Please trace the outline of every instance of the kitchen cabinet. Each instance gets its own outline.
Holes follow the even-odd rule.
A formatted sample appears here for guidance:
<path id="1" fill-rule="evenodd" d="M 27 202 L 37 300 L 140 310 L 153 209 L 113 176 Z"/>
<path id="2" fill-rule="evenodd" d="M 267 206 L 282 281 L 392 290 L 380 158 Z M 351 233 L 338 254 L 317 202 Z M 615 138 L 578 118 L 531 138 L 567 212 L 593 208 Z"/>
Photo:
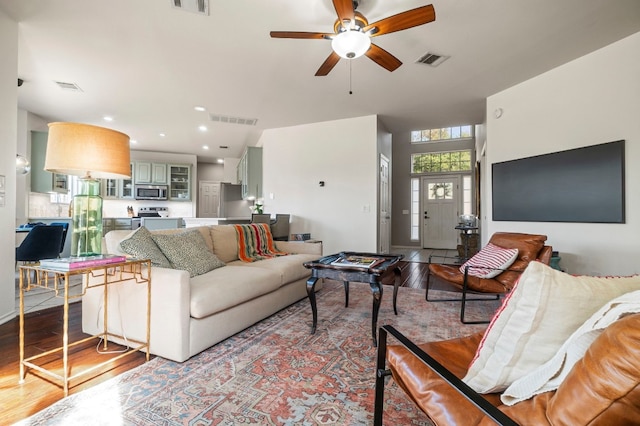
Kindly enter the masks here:
<path id="1" fill-rule="evenodd" d="M 253 200 L 262 198 L 262 147 L 247 147 L 238 164 L 238 181 L 241 185 L 241 194 L 243 199 L 248 200 Z"/>
<path id="2" fill-rule="evenodd" d="M 48 193 L 54 192 L 63 193 L 67 193 L 69 189 L 68 182 L 68 175 L 53 173 L 44 170 L 44 166 L 45 162 L 48 134 L 47 132 L 31 131 L 31 173 L 30 177 L 31 181 L 31 192 Z"/>
<path id="3" fill-rule="evenodd" d="M 175 201 L 191 201 L 191 165 L 176 165 L 168 164 L 169 176 L 169 190 L 168 199 Z"/>
<path id="4" fill-rule="evenodd" d="M 135 184 L 144 184 L 167 185 L 168 181 L 167 164 L 163 163 L 141 162 L 136 162 L 135 167 Z"/>
<path id="5" fill-rule="evenodd" d="M 135 168 L 133 162 L 130 165 L 130 172 L 131 178 L 127 179 L 103 179 L 102 182 L 101 194 L 104 199 L 134 199 L 133 184 L 133 180 Z"/>

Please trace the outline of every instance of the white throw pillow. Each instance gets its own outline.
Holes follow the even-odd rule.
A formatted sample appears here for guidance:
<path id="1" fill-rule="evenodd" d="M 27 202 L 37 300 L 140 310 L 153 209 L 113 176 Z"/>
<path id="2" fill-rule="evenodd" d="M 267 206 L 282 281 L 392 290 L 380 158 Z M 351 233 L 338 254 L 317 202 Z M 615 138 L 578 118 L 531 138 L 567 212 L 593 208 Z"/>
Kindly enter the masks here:
<path id="1" fill-rule="evenodd" d="M 547 391 L 556 390 L 567 376 L 573 367 L 584 355 L 591 345 L 609 325 L 627 315 L 640 312 L 640 290 L 626 293 L 608 302 L 579 327 L 562 346 L 558 352 L 548 361 L 530 373 L 518 379 L 507 388 L 501 396 L 501 401 L 506 405 L 510 406 Z"/>
<path id="2" fill-rule="evenodd" d="M 601 277 L 573 276 L 554 269 L 538 261 L 534 261 L 529 264 L 516 285 L 492 320 L 480 344 L 475 357 L 463 380 L 478 393 L 502 392 L 517 379 L 529 373 L 552 358 L 567 339 L 592 315 L 607 302 L 625 293 L 640 289 L 640 276 L 622 277 Z"/>
<path id="3" fill-rule="evenodd" d="M 497 276 L 510 266 L 516 259 L 518 255 L 518 248 L 508 249 L 489 243 L 460 267 L 460 272 L 465 273 L 466 266 L 469 266 L 468 275 L 476 276 L 482 278 L 488 279 Z"/>

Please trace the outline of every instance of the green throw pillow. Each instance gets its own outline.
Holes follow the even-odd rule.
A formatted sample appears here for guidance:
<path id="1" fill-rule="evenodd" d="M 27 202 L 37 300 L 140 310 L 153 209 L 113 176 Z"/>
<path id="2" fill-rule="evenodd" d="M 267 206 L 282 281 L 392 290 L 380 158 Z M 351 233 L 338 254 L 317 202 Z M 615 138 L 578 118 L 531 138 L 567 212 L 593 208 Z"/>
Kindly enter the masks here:
<path id="1" fill-rule="evenodd" d="M 162 252 L 153 240 L 150 231 L 144 227 L 140 227 L 126 238 L 120 242 L 120 247 L 122 251 L 136 258 L 143 259 L 150 259 L 153 266 L 168 268 L 172 268 L 171 264 L 167 258 Z"/>
<path id="2" fill-rule="evenodd" d="M 198 230 L 193 230 L 172 234 L 153 234 L 152 238 L 165 256 L 170 261 L 174 268 L 188 271 L 191 277 L 202 274 L 226 265 L 209 250 L 203 237 Z"/>

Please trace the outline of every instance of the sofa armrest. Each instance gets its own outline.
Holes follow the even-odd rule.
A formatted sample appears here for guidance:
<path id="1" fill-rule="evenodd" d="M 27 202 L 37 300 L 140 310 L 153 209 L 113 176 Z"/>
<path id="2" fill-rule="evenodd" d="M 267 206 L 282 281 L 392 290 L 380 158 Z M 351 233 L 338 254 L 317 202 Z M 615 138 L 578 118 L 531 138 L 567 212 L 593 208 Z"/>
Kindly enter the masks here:
<path id="1" fill-rule="evenodd" d="M 151 267 L 151 310 L 150 333 L 150 350 L 153 354 L 176 361 L 181 362 L 189 358 L 190 284 L 190 277 L 187 271 L 155 267 Z M 133 339 L 145 340 L 146 332 L 146 286 L 130 282 L 109 285 L 109 329 Z M 83 298 L 82 314 L 83 332 L 95 335 L 102 330 L 104 299 L 102 287 L 89 288 Z"/>
<path id="2" fill-rule="evenodd" d="M 318 258 L 322 256 L 322 242 L 307 243 L 303 241 L 275 241 L 275 243 L 277 250 L 285 252 L 292 254 L 309 254 L 318 255 Z"/>
<path id="3" fill-rule="evenodd" d="M 381 426 L 382 424 L 384 381 L 385 376 L 391 374 L 386 369 L 387 335 L 389 333 L 399 341 L 400 345 L 404 347 L 423 363 L 457 391 L 460 395 L 468 400 L 486 415 L 499 425 L 508 426 L 519 426 L 516 422 L 490 403 L 481 395 L 476 392 L 437 361 L 412 342 L 405 336 L 396 330 L 393 326 L 386 325 L 379 328 L 379 341 L 377 357 L 376 378 L 376 388 L 374 412 L 374 426 Z"/>

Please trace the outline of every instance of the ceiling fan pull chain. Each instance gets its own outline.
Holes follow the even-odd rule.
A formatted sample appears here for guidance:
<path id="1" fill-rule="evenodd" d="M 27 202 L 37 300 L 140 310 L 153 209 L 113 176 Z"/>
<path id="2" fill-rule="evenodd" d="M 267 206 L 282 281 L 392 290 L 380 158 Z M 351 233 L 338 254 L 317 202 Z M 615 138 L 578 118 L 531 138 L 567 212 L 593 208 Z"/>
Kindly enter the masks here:
<path id="1" fill-rule="evenodd" d="M 349 64 L 349 92 L 350 96 L 353 92 L 352 91 L 352 60 L 350 59 L 348 60 Z"/>

